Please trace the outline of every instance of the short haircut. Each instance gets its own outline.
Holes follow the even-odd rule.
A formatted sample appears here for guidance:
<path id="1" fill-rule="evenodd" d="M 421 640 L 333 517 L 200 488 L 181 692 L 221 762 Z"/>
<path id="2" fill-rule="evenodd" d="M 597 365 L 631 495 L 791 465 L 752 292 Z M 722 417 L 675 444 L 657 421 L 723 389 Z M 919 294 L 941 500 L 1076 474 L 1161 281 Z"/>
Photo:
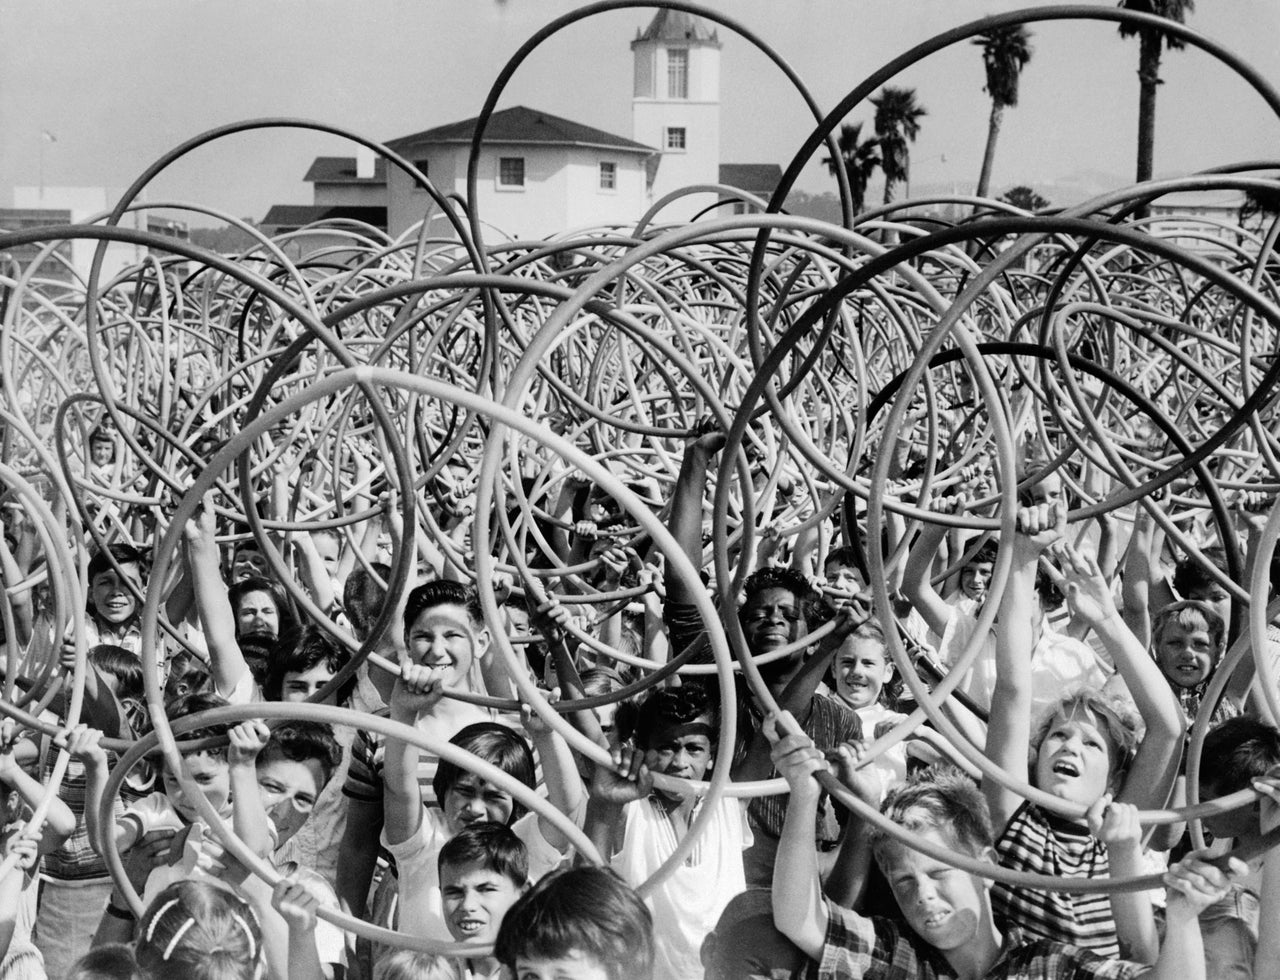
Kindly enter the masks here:
<path id="1" fill-rule="evenodd" d="M 385 583 L 390 581 L 392 570 L 386 563 L 372 562 L 368 568 L 358 565 L 348 576 L 344 585 L 342 600 L 343 607 L 357 637 L 362 640 L 367 638 L 386 600 L 387 590 Z"/>
<path id="2" fill-rule="evenodd" d="M 122 647 L 112 644 L 99 644 L 90 648 L 87 653 L 89 662 L 101 672 L 110 674 L 116 678 L 118 690 L 117 695 L 118 699 L 132 698 L 139 699 L 145 697 L 145 691 L 142 667 L 138 655 Z"/>
<path id="3" fill-rule="evenodd" d="M 483 627 L 483 616 L 479 601 L 478 595 L 474 589 L 457 582 L 445 580 L 437 580 L 415 587 L 407 597 L 404 615 L 404 630 L 406 634 L 423 611 L 443 605 L 457 605 L 465 609 L 473 627 L 479 629 Z"/>
<path id="4" fill-rule="evenodd" d="M 1082 688 L 1065 695 L 1057 702 L 1044 710 L 1029 741 L 1029 770 L 1034 773 L 1036 757 L 1054 722 L 1059 717 L 1072 718 L 1082 714 L 1089 716 L 1098 726 L 1111 743 L 1114 750 L 1108 780 L 1116 780 L 1126 774 L 1136 754 L 1141 737 L 1142 721 L 1128 702 L 1089 688 Z"/>
<path id="5" fill-rule="evenodd" d="M 168 980 L 177 976 L 187 980 L 254 980 L 263 957 L 261 930 L 256 916 L 250 906 L 229 891 L 197 880 L 184 880 L 172 884 L 155 897 L 140 921 L 135 953 L 140 972 L 149 980 Z"/>
<path id="6" fill-rule="evenodd" d="M 824 569 L 834 564 L 855 569 L 862 573 L 862 566 L 856 549 L 848 544 L 829 551 L 823 563 Z"/>
<path id="7" fill-rule="evenodd" d="M 1225 795 L 1251 787 L 1253 780 L 1264 777 L 1280 764 L 1280 729 L 1259 719 L 1249 716 L 1240 716 L 1226 720 L 1209 731 L 1204 739 L 1200 768 L 1200 783 L 1216 790 L 1215 795 Z"/>
<path id="8" fill-rule="evenodd" d="M 343 751 L 336 739 L 331 726 L 320 722 L 297 720 L 290 720 L 272 729 L 269 740 L 259 756 L 259 761 L 264 762 L 276 758 L 282 758 L 295 762 L 317 761 L 321 765 L 324 783 L 328 783 L 342 759 Z"/>
<path id="9" fill-rule="evenodd" d="M 181 718 L 215 708 L 228 706 L 230 702 L 215 693 L 207 692 L 192 692 L 177 698 L 165 705 L 165 712 L 169 721 L 176 721 Z M 205 726 L 192 731 L 184 732 L 178 739 L 179 749 L 184 741 L 201 739 L 213 736 L 227 736 L 232 726 L 229 722 Z M 223 759 L 227 758 L 227 745 L 206 750 L 209 755 Z M 159 749 L 152 751 L 159 757 Z"/>
<path id="10" fill-rule="evenodd" d="M 519 958 L 559 959 L 576 952 L 600 966 L 611 980 L 652 980 L 654 947 L 652 915 L 640 897 L 610 868 L 584 866 L 558 871 L 543 878 L 508 910 L 500 926 L 493 955 L 509 969 L 515 970 Z"/>
<path id="11" fill-rule="evenodd" d="M 478 722 L 464 727 L 450 740 L 451 744 L 462 748 L 506 773 L 532 789 L 536 787 L 536 769 L 531 749 L 523 737 L 509 727 L 493 722 Z M 439 762 L 432 784 L 436 799 L 443 805 L 446 795 L 461 776 L 470 771 L 443 758 Z M 523 815 L 528 809 L 516 799 L 511 817 L 512 823 Z"/>
<path id="12" fill-rule="evenodd" d="M 1151 625 L 1151 641 L 1153 646 L 1159 642 L 1165 630 L 1169 625 L 1174 623 L 1186 630 L 1205 629 L 1210 633 L 1211 640 L 1215 648 L 1222 648 L 1225 639 L 1226 625 L 1223 619 L 1212 606 L 1202 600 L 1184 600 L 1163 606 L 1156 614 Z"/>
<path id="13" fill-rule="evenodd" d="M 662 688 L 653 692 L 640 704 L 636 715 L 633 740 L 641 750 L 651 748 L 651 740 L 664 726 L 689 724 L 701 716 L 710 716 L 713 727 L 719 724 L 720 708 L 717 700 L 713 699 L 705 685 L 695 682 L 683 684 L 679 687 Z"/>
<path id="14" fill-rule="evenodd" d="M 982 563 L 988 563 L 995 564 L 998 558 L 998 544 L 993 540 L 987 540 L 981 545 L 967 561 L 966 565 Z"/>
<path id="15" fill-rule="evenodd" d="M 110 943 L 92 948 L 73 965 L 65 980 L 137 980 L 141 977 L 132 946 L 122 943 Z"/>
<path id="16" fill-rule="evenodd" d="M 165 701 L 173 700 L 187 693 L 212 693 L 213 683 L 207 663 L 190 650 L 180 649 L 168 660 L 168 673 L 165 683 Z"/>
<path id="17" fill-rule="evenodd" d="M 373 980 L 456 980 L 457 972 L 454 959 L 446 956 L 403 949 L 389 954 L 378 959 L 374 967 Z"/>
<path id="18" fill-rule="evenodd" d="M 149 562 L 147 556 L 135 546 L 121 542 L 113 542 L 105 548 L 94 553 L 87 567 L 87 581 L 91 584 L 99 574 L 113 570 L 112 557 L 117 565 L 138 564 L 144 578 L 149 569 Z"/>
<path id="19" fill-rule="evenodd" d="M 528 854 L 525 845 L 508 826 L 488 821 L 471 823 L 447 841 L 440 850 L 438 857 L 439 879 L 443 888 L 445 880 L 444 870 L 446 866 L 459 869 L 473 864 L 506 877 L 518 888 L 524 888 L 528 881 Z"/>
<path id="20" fill-rule="evenodd" d="M 335 640 L 319 626 L 309 625 L 303 629 L 296 643 L 279 644 L 267 661 L 263 692 L 267 700 L 278 701 L 283 698 L 283 684 L 287 673 L 303 673 L 323 663 L 334 675 L 350 661 L 350 651 Z M 354 672 L 337 690 L 336 703 L 340 705 L 345 703 L 355 688 L 357 678 Z"/>
<path id="21" fill-rule="evenodd" d="M 954 767 L 944 765 L 927 768 L 913 776 L 890 792 L 881 806 L 881 813 L 900 828 L 915 832 L 933 830 L 946 835 L 961 853 L 976 857 L 994 844 L 988 808 L 980 791 L 969 777 Z M 896 840 L 879 827 L 872 827 L 870 842 L 877 862 L 882 869 L 887 869 L 887 848 Z"/>
<path id="22" fill-rule="evenodd" d="M 758 594 L 766 589 L 777 588 L 790 591 L 799 603 L 807 602 L 815 597 L 813 586 L 802 574 L 791 568 L 770 566 L 761 568 L 749 575 L 743 586 L 743 606 L 748 605 Z"/>
<path id="23" fill-rule="evenodd" d="M 1188 596 L 1194 592 L 1220 583 L 1210 572 L 1208 566 L 1212 566 L 1225 574 L 1228 570 L 1225 549 L 1219 546 L 1204 548 L 1201 553 L 1205 562 L 1189 556 L 1177 561 L 1171 583 L 1179 595 Z"/>

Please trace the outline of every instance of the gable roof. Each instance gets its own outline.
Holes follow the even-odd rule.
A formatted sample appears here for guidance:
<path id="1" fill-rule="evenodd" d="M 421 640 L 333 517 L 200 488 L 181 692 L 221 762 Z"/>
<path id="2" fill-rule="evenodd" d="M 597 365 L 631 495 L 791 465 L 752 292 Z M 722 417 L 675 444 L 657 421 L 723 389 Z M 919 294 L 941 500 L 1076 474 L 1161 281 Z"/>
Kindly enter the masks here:
<path id="1" fill-rule="evenodd" d="M 782 170 L 778 164 L 720 164 L 719 169 L 719 183 L 727 185 L 763 198 L 767 200 L 776 189 L 782 178 Z"/>
<path id="2" fill-rule="evenodd" d="M 317 183 L 343 183 L 367 185 L 386 185 L 386 161 L 381 157 L 376 157 L 374 163 L 374 176 L 369 178 L 356 177 L 356 157 L 332 157 L 322 156 L 315 158 L 303 179 L 308 182 Z"/>
<path id="3" fill-rule="evenodd" d="M 570 145 L 603 148 L 646 155 L 658 153 L 653 147 L 541 111 L 522 106 L 493 112 L 485 129 L 484 140 L 485 144 L 528 145 Z M 478 117 L 445 125 L 388 141 L 386 145 L 396 151 L 428 144 L 451 144 L 470 145 L 475 130 Z"/>
<path id="4" fill-rule="evenodd" d="M 700 18 L 685 11 L 663 8 L 658 11 L 644 32 L 638 32 L 633 45 L 640 42 L 655 41 L 702 42 L 719 46 L 718 35 L 715 29 L 711 28 Z"/>

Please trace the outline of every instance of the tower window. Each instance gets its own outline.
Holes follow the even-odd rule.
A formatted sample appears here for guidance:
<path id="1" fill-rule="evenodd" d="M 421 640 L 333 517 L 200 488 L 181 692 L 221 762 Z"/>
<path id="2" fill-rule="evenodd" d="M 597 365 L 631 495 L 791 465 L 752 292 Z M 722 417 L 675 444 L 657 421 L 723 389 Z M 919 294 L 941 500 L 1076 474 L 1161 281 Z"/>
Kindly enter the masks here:
<path id="1" fill-rule="evenodd" d="M 525 161 L 523 157 L 500 157 L 499 161 L 498 176 L 498 185 L 502 187 L 523 187 L 525 183 Z"/>
<path id="2" fill-rule="evenodd" d="M 615 162 L 603 161 L 599 165 L 599 188 L 602 190 L 615 190 L 617 185 L 617 166 Z"/>
<path id="3" fill-rule="evenodd" d="M 665 130 L 665 148 L 669 151 L 683 151 L 687 149 L 687 135 L 685 127 L 667 127 Z"/>
<path id="4" fill-rule="evenodd" d="M 669 99 L 688 99 L 688 49 L 669 49 L 667 53 L 667 93 Z"/>

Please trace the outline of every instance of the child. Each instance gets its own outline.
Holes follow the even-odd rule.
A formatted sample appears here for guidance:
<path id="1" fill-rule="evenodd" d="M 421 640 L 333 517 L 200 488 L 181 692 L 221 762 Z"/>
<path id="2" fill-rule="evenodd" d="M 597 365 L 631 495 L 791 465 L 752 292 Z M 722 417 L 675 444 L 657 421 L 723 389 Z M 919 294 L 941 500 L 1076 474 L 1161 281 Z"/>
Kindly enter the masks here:
<path id="1" fill-rule="evenodd" d="M 769 720 L 767 733 L 774 742 L 773 758 L 790 786 L 790 801 L 777 860 L 789 873 L 776 875 L 772 889 L 776 927 L 818 964 L 818 978 L 853 978 L 1012 977 L 1131 978 L 1147 972 L 1142 964 L 1109 959 L 1070 945 L 1027 937 L 999 921 L 993 911 L 986 879 L 909 847 L 877 828 L 863 835 L 887 881 L 904 920 L 860 915 L 821 896 L 813 832 L 820 790 L 815 774 L 828 770 L 828 761 L 785 713 Z M 995 865 L 991 828 L 983 799 L 966 776 L 929 770 L 926 776 L 897 788 L 884 802 L 882 813 L 914 838 L 950 852 Z M 1197 915 L 1202 908 L 1224 893 L 1231 878 L 1243 872 L 1243 863 L 1233 859 L 1226 873 L 1194 854 L 1164 876 L 1170 891 L 1166 939 L 1151 977 L 1202 980 L 1205 976 Z"/>
<path id="2" fill-rule="evenodd" d="M 76 828 L 76 818 L 67 805 L 55 796 L 50 803 L 43 830 L 36 828 L 36 835 L 20 833 L 31 814 L 46 794 L 46 788 L 24 770 L 15 757 L 14 724 L 8 720 L 0 730 L 0 818 L 4 821 L 0 834 L 0 859 L 14 858 L 15 862 L 0 879 L 0 975 L 9 980 L 36 980 L 44 976 L 43 958 L 31 939 L 36 918 L 38 885 L 37 864 L 41 854 L 56 850 Z"/>
<path id="3" fill-rule="evenodd" d="M 692 683 L 653 692 L 640 706 L 634 736 L 635 749 L 616 751 L 614 759 L 618 772 L 600 764 L 595 767 L 586 831 L 603 856 L 632 888 L 644 883 L 672 854 L 702 806 L 702 796 L 654 789 L 652 772 L 701 781 L 714 763 L 719 711 L 703 686 Z M 696 846 L 681 865 L 649 894 L 647 901 L 656 924 L 654 976 L 674 980 L 699 973 L 701 945 L 731 898 L 746 888 L 742 852 L 753 840 L 743 808 L 735 799 L 724 796 Z"/>
<path id="4" fill-rule="evenodd" d="M 1189 722 L 1194 720 L 1209 682 L 1225 648 L 1225 621 L 1209 603 L 1197 600 L 1183 600 L 1166 606 L 1157 613 L 1152 623 L 1152 655 L 1183 709 Z M 1215 710 L 1215 721 L 1235 713 L 1224 701 Z"/>
<path id="5" fill-rule="evenodd" d="M 266 856 L 274 847 L 274 830 L 259 797 L 255 760 L 268 735 L 261 722 L 244 722 L 229 731 L 230 747 L 193 752 L 184 758 L 188 777 L 203 793 L 220 818 L 232 817 L 235 833 L 256 853 Z M 162 774 L 163 789 L 129 806 L 111 829 L 117 848 L 123 853 L 153 830 L 171 829 L 185 835 L 182 862 L 153 869 L 142 896 L 146 902 L 172 881 L 215 874 L 214 848 L 205 847 L 204 838 L 212 835 L 182 783 L 166 764 Z M 103 838 L 98 816 L 107 779 L 108 759 L 100 744 L 101 732 L 82 725 L 72 729 L 68 737 L 68 751 L 84 762 L 87 776 L 85 818 L 91 842 L 100 850 Z M 174 719 L 226 703 L 217 697 L 196 695 L 174 704 L 169 715 Z"/>
<path id="6" fill-rule="evenodd" d="M 132 946 L 122 943 L 108 943 L 92 949 L 75 962 L 64 980 L 144 980 L 139 973 Z"/>
<path id="7" fill-rule="evenodd" d="M 227 890 L 200 881 L 186 880 L 173 883 L 159 893 L 149 905 L 139 925 L 135 954 L 139 971 L 145 980 L 261 980 L 266 970 L 261 929 L 255 913 L 245 902 Z"/>
<path id="8" fill-rule="evenodd" d="M 652 980 L 654 959 L 653 923 L 648 909 L 638 896 L 608 869 L 585 866 L 561 871 L 542 879 L 508 910 L 499 930 L 494 951 L 496 958 L 520 980 Z"/>
<path id="9" fill-rule="evenodd" d="M 905 718 L 904 714 L 891 710 L 884 702 L 886 687 L 894 677 L 895 669 L 886 649 L 886 639 L 878 621 L 868 619 L 846 638 L 836 652 L 831 669 L 831 677 L 837 697 L 856 712 L 861 720 L 866 744 Z M 905 779 L 906 767 L 905 743 L 901 742 L 879 756 L 871 765 L 879 784 L 878 798 L 882 799 L 888 790 Z"/>
<path id="10" fill-rule="evenodd" d="M 1020 871 L 1077 877 L 1126 876 L 1145 873 L 1135 807 L 1163 808 L 1175 778 L 1185 730 L 1182 714 L 1154 664 L 1119 616 L 1109 587 L 1094 560 L 1061 543 L 1066 515 L 1061 502 L 1019 508 L 1010 577 L 1001 599 L 997 637 L 997 675 L 985 751 L 991 762 L 1019 778 L 1028 773 L 1037 789 L 1087 809 L 1084 823 L 1052 815 L 990 778 L 981 785 L 994 826 L 1001 828 L 996 846 L 1002 866 Z M 1031 645 L 1030 615 L 1036 571 L 1041 551 L 1053 542 L 1065 575 L 1072 613 L 1090 626 L 1105 646 L 1135 695 L 1146 730 L 1139 743 L 1131 713 L 1087 688 L 1062 698 L 1044 714 L 1033 739 L 1029 649 Z M 996 884 L 991 897 L 998 913 L 1030 935 L 1084 947 L 1111 957 L 1122 954 L 1151 963 L 1158 947 L 1150 898 L 1143 894 L 1061 894 Z"/>
<path id="11" fill-rule="evenodd" d="M 1275 777 L 1280 766 L 1280 729 L 1252 717 L 1237 717 L 1225 721 L 1206 734 L 1201 757 L 1199 786 L 1201 799 L 1206 801 L 1254 787 L 1265 797 L 1253 805 L 1203 819 L 1204 829 L 1213 835 L 1215 853 L 1255 843 L 1275 820 L 1276 806 L 1265 798 L 1276 799 L 1280 783 Z M 1255 961 L 1261 968 L 1265 961 L 1256 955 L 1259 942 L 1259 902 L 1265 876 L 1280 878 L 1280 863 L 1267 854 L 1250 862 L 1250 874 L 1244 881 L 1233 885 L 1229 895 L 1205 909 L 1200 918 L 1209 975 L 1215 977 L 1253 976 Z M 1264 810 L 1271 821 L 1264 820 Z"/>

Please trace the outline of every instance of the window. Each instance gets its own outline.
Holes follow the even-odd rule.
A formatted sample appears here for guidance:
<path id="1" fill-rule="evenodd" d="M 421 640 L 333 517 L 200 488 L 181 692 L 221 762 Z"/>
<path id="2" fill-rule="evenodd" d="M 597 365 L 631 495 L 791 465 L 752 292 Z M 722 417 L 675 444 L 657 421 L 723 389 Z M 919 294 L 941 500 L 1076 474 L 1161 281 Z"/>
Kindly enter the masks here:
<path id="1" fill-rule="evenodd" d="M 683 151 L 687 148 L 686 127 L 667 127 L 665 133 L 665 148 L 670 151 Z"/>
<path id="2" fill-rule="evenodd" d="M 601 162 L 599 166 L 599 186 L 601 190 L 615 190 L 617 185 L 617 166 L 615 162 Z"/>
<path id="3" fill-rule="evenodd" d="M 669 99 L 688 99 L 688 49 L 673 49 L 667 51 L 667 93 Z"/>
<path id="4" fill-rule="evenodd" d="M 499 159 L 498 178 L 498 187 L 523 187 L 525 183 L 525 160 L 521 157 L 503 157 Z"/>
<path id="5" fill-rule="evenodd" d="M 425 159 L 412 160 L 413 165 L 419 170 L 424 177 L 430 177 L 429 166 L 429 160 Z"/>

